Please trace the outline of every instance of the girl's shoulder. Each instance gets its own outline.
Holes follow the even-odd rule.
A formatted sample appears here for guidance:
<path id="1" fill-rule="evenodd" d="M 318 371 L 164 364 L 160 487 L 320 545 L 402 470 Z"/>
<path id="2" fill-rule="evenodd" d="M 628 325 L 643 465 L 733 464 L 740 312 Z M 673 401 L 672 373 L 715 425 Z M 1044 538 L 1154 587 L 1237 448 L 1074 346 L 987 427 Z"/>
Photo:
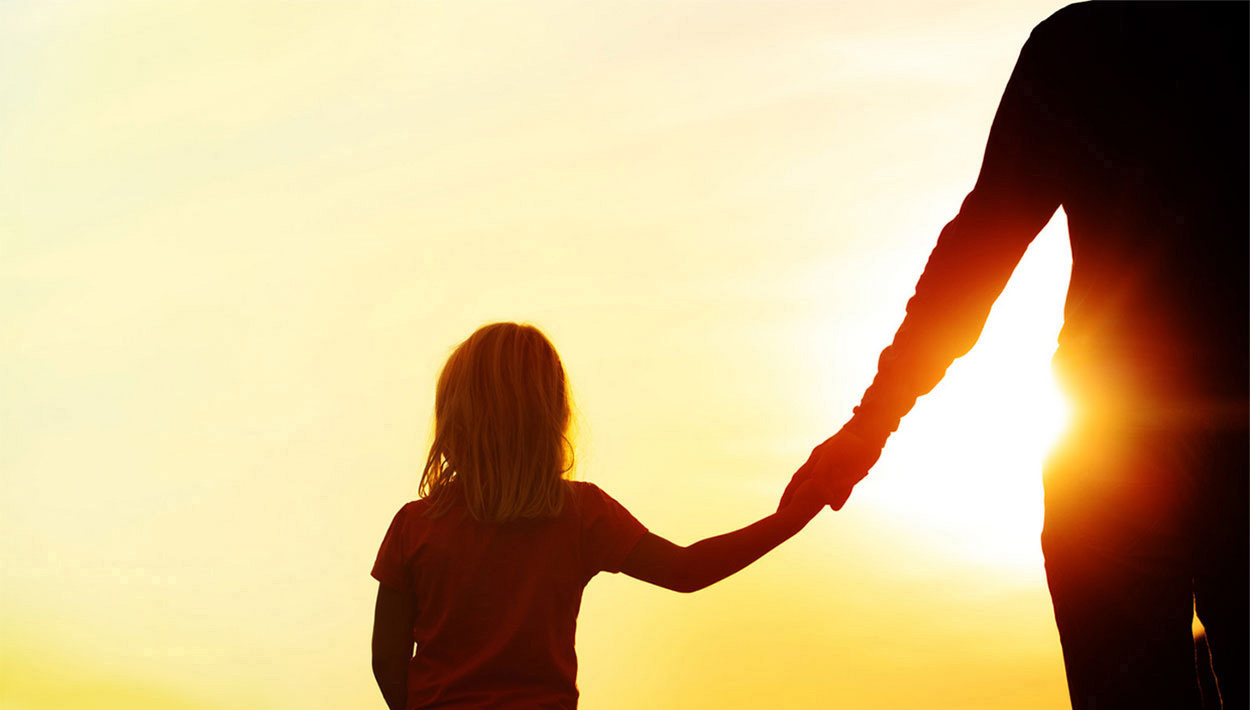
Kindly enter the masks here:
<path id="1" fill-rule="evenodd" d="M 431 504 L 429 500 L 425 498 L 421 498 L 407 502 L 401 506 L 399 513 L 405 516 L 409 516 L 420 515 L 429 510 Z"/>
<path id="2" fill-rule="evenodd" d="M 599 491 L 598 487 L 594 484 L 587 481 L 569 480 L 565 480 L 569 488 L 574 495 L 584 495 L 590 491 Z"/>
<path id="3" fill-rule="evenodd" d="M 567 481 L 574 509 L 581 515 L 597 515 L 604 511 L 623 510 L 623 506 L 604 490 L 595 484 L 587 481 Z"/>
<path id="4" fill-rule="evenodd" d="M 602 489 L 595 484 L 588 481 L 567 480 L 570 496 L 575 503 L 579 504 L 584 501 L 589 501 L 594 502 L 602 500 L 608 496 Z"/>
<path id="5" fill-rule="evenodd" d="M 588 508 L 594 509 L 605 495 L 602 490 L 592 483 L 585 481 L 566 480 L 567 490 L 565 505 L 563 506 L 562 517 L 570 515 L 577 518 L 582 518 Z"/>
<path id="6" fill-rule="evenodd" d="M 415 525 L 419 525 L 429 518 L 430 502 L 423 498 L 404 503 L 393 517 L 392 526 L 401 530 L 411 529 Z"/>

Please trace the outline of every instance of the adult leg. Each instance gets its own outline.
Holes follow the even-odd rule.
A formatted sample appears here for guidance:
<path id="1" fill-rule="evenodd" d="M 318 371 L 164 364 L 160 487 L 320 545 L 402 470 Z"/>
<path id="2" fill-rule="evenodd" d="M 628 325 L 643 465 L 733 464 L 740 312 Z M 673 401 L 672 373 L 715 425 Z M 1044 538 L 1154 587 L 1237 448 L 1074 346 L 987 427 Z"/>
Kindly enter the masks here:
<path id="1" fill-rule="evenodd" d="M 1241 710 L 1250 706 L 1250 695 L 1247 691 L 1247 675 L 1250 671 L 1250 547 L 1250 521 L 1247 516 L 1250 499 L 1247 484 L 1249 443 L 1244 432 L 1218 437 L 1211 460 L 1213 470 L 1201 509 L 1197 511 L 1196 557 L 1198 561 L 1194 584 L 1197 613 L 1205 628 L 1220 696 L 1225 710 Z"/>
<path id="2" fill-rule="evenodd" d="M 1044 544 L 1047 576 L 1062 646 L 1072 705 L 1075 710 L 1102 710 L 1151 708 L 1197 709 L 1203 707 L 1194 668 L 1194 649 L 1191 628 L 1193 595 L 1187 576 L 1140 567 L 1115 554 L 1071 543 L 1058 543 L 1052 538 Z"/>
<path id="3" fill-rule="evenodd" d="M 1046 465 L 1046 518 L 1042 539 L 1047 575 L 1063 652 L 1072 705 L 1075 710 L 1138 710 L 1142 708 L 1197 709 L 1203 707 L 1194 667 L 1192 565 L 1168 488 L 1166 470 L 1177 457 L 1166 453 L 1166 440 L 1116 432 L 1086 430 L 1071 435 Z"/>

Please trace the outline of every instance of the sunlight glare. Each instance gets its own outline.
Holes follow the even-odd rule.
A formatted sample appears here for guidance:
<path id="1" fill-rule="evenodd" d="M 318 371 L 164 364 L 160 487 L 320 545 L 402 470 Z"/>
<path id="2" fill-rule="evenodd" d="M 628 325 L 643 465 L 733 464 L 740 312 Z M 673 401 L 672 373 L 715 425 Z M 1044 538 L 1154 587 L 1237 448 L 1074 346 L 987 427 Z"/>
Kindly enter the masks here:
<path id="1" fill-rule="evenodd" d="M 1065 220 L 1059 216 L 1040 234 L 995 306 L 977 347 L 951 367 L 945 379 L 931 394 L 921 398 L 886 449 L 876 473 L 861 484 L 860 497 L 892 519 L 920 532 L 927 542 L 969 560 L 1018 570 L 1042 568 L 1038 537 L 1042 522 L 1041 463 L 1066 423 L 1068 408 L 1049 368 L 1062 318 L 1062 305 L 1070 264 Z"/>

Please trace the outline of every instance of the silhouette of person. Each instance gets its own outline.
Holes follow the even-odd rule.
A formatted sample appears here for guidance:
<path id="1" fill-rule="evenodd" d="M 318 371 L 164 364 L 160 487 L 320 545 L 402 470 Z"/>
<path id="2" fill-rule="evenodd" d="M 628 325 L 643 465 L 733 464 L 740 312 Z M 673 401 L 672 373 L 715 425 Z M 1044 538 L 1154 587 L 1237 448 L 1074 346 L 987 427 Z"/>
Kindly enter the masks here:
<path id="1" fill-rule="evenodd" d="M 1054 368 L 1074 407 L 1070 429 L 1044 466 L 1045 516 L 1042 544 L 1073 708 L 1201 708 L 1190 624 L 1195 607 L 1205 627 L 1224 708 L 1247 708 L 1248 442 L 1249 296 L 1247 3 L 1094 2 L 1068 5 L 1037 26 L 1025 43 L 993 120 L 979 177 L 956 217 L 942 230 L 891 345 L 881 353 L 877 375 L 843 429 L 816 448 L 791 485 L 819 476 L 840 492 L 830 504 L 839 509 L 915 401 L 939 382 L 951 362 L 974 346 L 993 303 L 1032 239 L 1061 205 L 1068 217 L 1073 266 Z"/>
<path id="2" fill-rule="evenodd" d="M 737 573 L 803 529 L 822 510 L 832 493 L 816 478 L 797 488 L 784 508 L 742 528 L 681 547 L 650 531 L 604 490 L 588 482 L 567 480 L 574 454 L 568 436 L 571 409 L 566 373 L 558 353 L 544 334 L 533 326 L 504 322 L 481 326 L 451 354 L 437 382 L 434 435 L 419 486 L 420 499 L 404 504 L 394 516 L 379 549 L 371 575 L 378 581 L 371 651 L 375 679 L 389 709 L 575 710 L 578 703 L 575 634 L 584 587 L 601 572 L 620 573 L 683 594 L 697 591 Z"/>

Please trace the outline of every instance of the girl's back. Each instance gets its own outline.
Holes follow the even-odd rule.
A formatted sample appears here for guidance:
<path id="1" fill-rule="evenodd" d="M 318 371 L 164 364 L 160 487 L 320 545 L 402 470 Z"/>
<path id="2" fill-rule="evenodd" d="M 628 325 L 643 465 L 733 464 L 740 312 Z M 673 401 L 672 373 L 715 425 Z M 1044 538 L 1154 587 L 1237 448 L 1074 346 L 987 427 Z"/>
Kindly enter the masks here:
<path id="1" fill-rule="evenodd" d="M 568 494 L 559 516 L 491 524 L 474 518 L 463 503 L 456 502 L 442 515 L 432 516 L 426 499 L 408 503 L 396 514 L 379 551 L 372 575 L 382 584 L 405 593 L 414 600 L 413 640 L 418 644 L 407 674 L 407 707 L 540 708 L 575 708 L 577 699 L 574 639 L 578 609 L 585 584 L 599 571 L 615 572 L 647 530 L 618 503 L 591 483 L 567 482 Z"/>
<path id="2" fill-rule="evenodd" d="M 568 437 L 569 405 L 564 369 L 554 348 L 535 327 L 499 322 L 479 329 L 454 351 L 439 378 L 435 404 L 435 433 L 419 488 L 422 499 L 403 505 L 387 532 L 372 572 L 379 584 L 372 645 L 374 674 L 389 708 L 572 709 L 577 706 L 575 628 L 583 587 L 599 571 L 619 572 L 676 591 L 693 592 L 737 572 L 801 529 L 830 498 L 814 484 L 802 486 L 790 497 L 797 502 L 740 530 L 681 547 L 647 531 L 626 509 L 594 485 L 564 480 L 573 459 Z"/>

